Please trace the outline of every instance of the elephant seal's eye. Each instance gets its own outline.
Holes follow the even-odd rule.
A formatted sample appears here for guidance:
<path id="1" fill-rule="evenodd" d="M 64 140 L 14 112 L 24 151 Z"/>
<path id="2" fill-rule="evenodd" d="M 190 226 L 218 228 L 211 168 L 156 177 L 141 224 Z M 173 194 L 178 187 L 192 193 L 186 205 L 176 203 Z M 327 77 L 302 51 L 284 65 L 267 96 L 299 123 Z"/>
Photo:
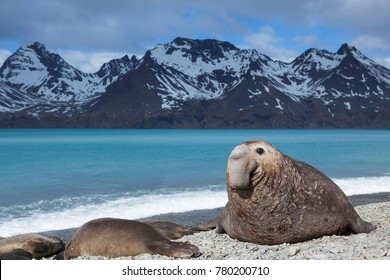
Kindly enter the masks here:
<path id="1" fill-rule="evenodd" d="M 256 151 L 256 153 L 260 155 L 264 153 L 264 149 L 262 148 L 257 148 Z"/>

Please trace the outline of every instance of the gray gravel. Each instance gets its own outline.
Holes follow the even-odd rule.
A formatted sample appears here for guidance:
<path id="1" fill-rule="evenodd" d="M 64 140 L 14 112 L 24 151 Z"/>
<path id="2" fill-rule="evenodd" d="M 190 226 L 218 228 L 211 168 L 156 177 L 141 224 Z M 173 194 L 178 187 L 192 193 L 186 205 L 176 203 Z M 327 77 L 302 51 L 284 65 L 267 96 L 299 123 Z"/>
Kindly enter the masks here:
<path id="1" fill-rule="evenodd" d="M 224 234 L 218 234 L 213 231 L 203 232 L 188 236 L 183 237 L 180 241 L 184 241 L 196 245 L 200 248 L 201 256 L 195 259 L 202 260 L 206 259 L 219 260 L 225 259 L 244 260 L 260 259 L 275 260 L 284 260 L 288 259 L 299 260 L 305 259 L 326 260 L 340 260 L 375 259 L 390 259 L 390 202 L 379 203 L 364 205 L 355 207 L 360 216 L 365 220 L 375 223 L 378 227 L 375 231 L 368 234 L 355 234 L 348 236 L 327 236 L 304 242 L 292 244 L 284 244 L 269 246 L 237 241 Z M 169 257 L 158 255 L 143 254 L 133 257 L 123 257 L 117 259 L 173 259 Z M 107 259 L 102 257 L 81 257 L 78 259 Z"/>

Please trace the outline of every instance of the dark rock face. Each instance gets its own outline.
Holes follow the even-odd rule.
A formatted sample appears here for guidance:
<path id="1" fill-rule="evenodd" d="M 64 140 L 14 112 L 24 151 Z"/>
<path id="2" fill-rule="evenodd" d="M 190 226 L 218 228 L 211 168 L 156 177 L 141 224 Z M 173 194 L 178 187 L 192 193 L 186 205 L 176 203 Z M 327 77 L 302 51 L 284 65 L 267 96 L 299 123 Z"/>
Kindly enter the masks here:
<path id="1" fill-rule="evenodd" d="M 229 43 L 215 40 L 194 40 L 183 38 L 177 38 L 168 44 L 159 45 L 145 53 L 141 59 L 125 57 L 113 60 L 103 65 L 97 73 L 86 74 L 70 66 L 58 55 L 48 52 L 42 44 L 35 43 L 25 48 L 21 48 L 6 61 L 0 70 L 0 127 L 77 127 L 176 128 L 390 128 L 390 70 L 367 58 L 355 48 L 344 43 L 335 54 L 325 50 L 309 49 L 290 63 L 276 61 L 253 50 L 242 50 Z"/>

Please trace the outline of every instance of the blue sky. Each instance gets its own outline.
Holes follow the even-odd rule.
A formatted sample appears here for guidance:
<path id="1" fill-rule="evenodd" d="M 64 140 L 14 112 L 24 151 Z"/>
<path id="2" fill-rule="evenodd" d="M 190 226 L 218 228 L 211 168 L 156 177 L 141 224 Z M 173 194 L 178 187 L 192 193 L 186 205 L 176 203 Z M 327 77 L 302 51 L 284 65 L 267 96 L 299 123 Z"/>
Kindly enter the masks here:
<path id="1" fill-rule="evenodd" d="M 160 43 L 168 43 L 178 36 L 196 39 L 211 38 L 230 42 L 241 48 L 254 48 L 276 60 L 290 61 L 307 49 L 313 47 L 334 52 L 345 42 L 356 47 L 370 58 L 390 69 L 390 1 L 384 0 L 227 0 L 190 0 L 64 0 L 0 0 L 0 64 L 21 46 L 25 46 L 37 41 L 45 44 L 48 50 L 58 53 L 70 64 L 86 72 L 96 72 L 103 62 L 128 54 L 141 56 L 149 49 Z"/>

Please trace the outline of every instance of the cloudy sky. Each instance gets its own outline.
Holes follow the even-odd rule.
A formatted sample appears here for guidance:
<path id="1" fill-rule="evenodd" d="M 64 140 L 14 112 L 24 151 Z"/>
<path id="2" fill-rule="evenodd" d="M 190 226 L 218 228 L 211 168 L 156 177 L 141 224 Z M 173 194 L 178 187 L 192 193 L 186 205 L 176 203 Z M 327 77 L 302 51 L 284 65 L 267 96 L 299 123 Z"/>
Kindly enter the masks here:
<path id="1" fill-rule="evenodd" d="M 290 61 L 307 49 L 313 47 L 334 52 L 345 42 L 356 47 L 368 57 L 390 69 L 390 1 L 385 0 L 217 0 L 54 0 L 0 0 L 0 64 L 21 46 L 25 46 L 37 41 L 43 43 L 50 51 L 58 53 L 70 64 L 86 72 L 96 72 L 103 62 L 128 54 L 141 56 L 149 49 L 160 43 L 168 43 L 178 36 L 196 39 L 204 39 L 209 38 L 228 41 L 241 48 L 254 48 L 276 60 Z"/>

